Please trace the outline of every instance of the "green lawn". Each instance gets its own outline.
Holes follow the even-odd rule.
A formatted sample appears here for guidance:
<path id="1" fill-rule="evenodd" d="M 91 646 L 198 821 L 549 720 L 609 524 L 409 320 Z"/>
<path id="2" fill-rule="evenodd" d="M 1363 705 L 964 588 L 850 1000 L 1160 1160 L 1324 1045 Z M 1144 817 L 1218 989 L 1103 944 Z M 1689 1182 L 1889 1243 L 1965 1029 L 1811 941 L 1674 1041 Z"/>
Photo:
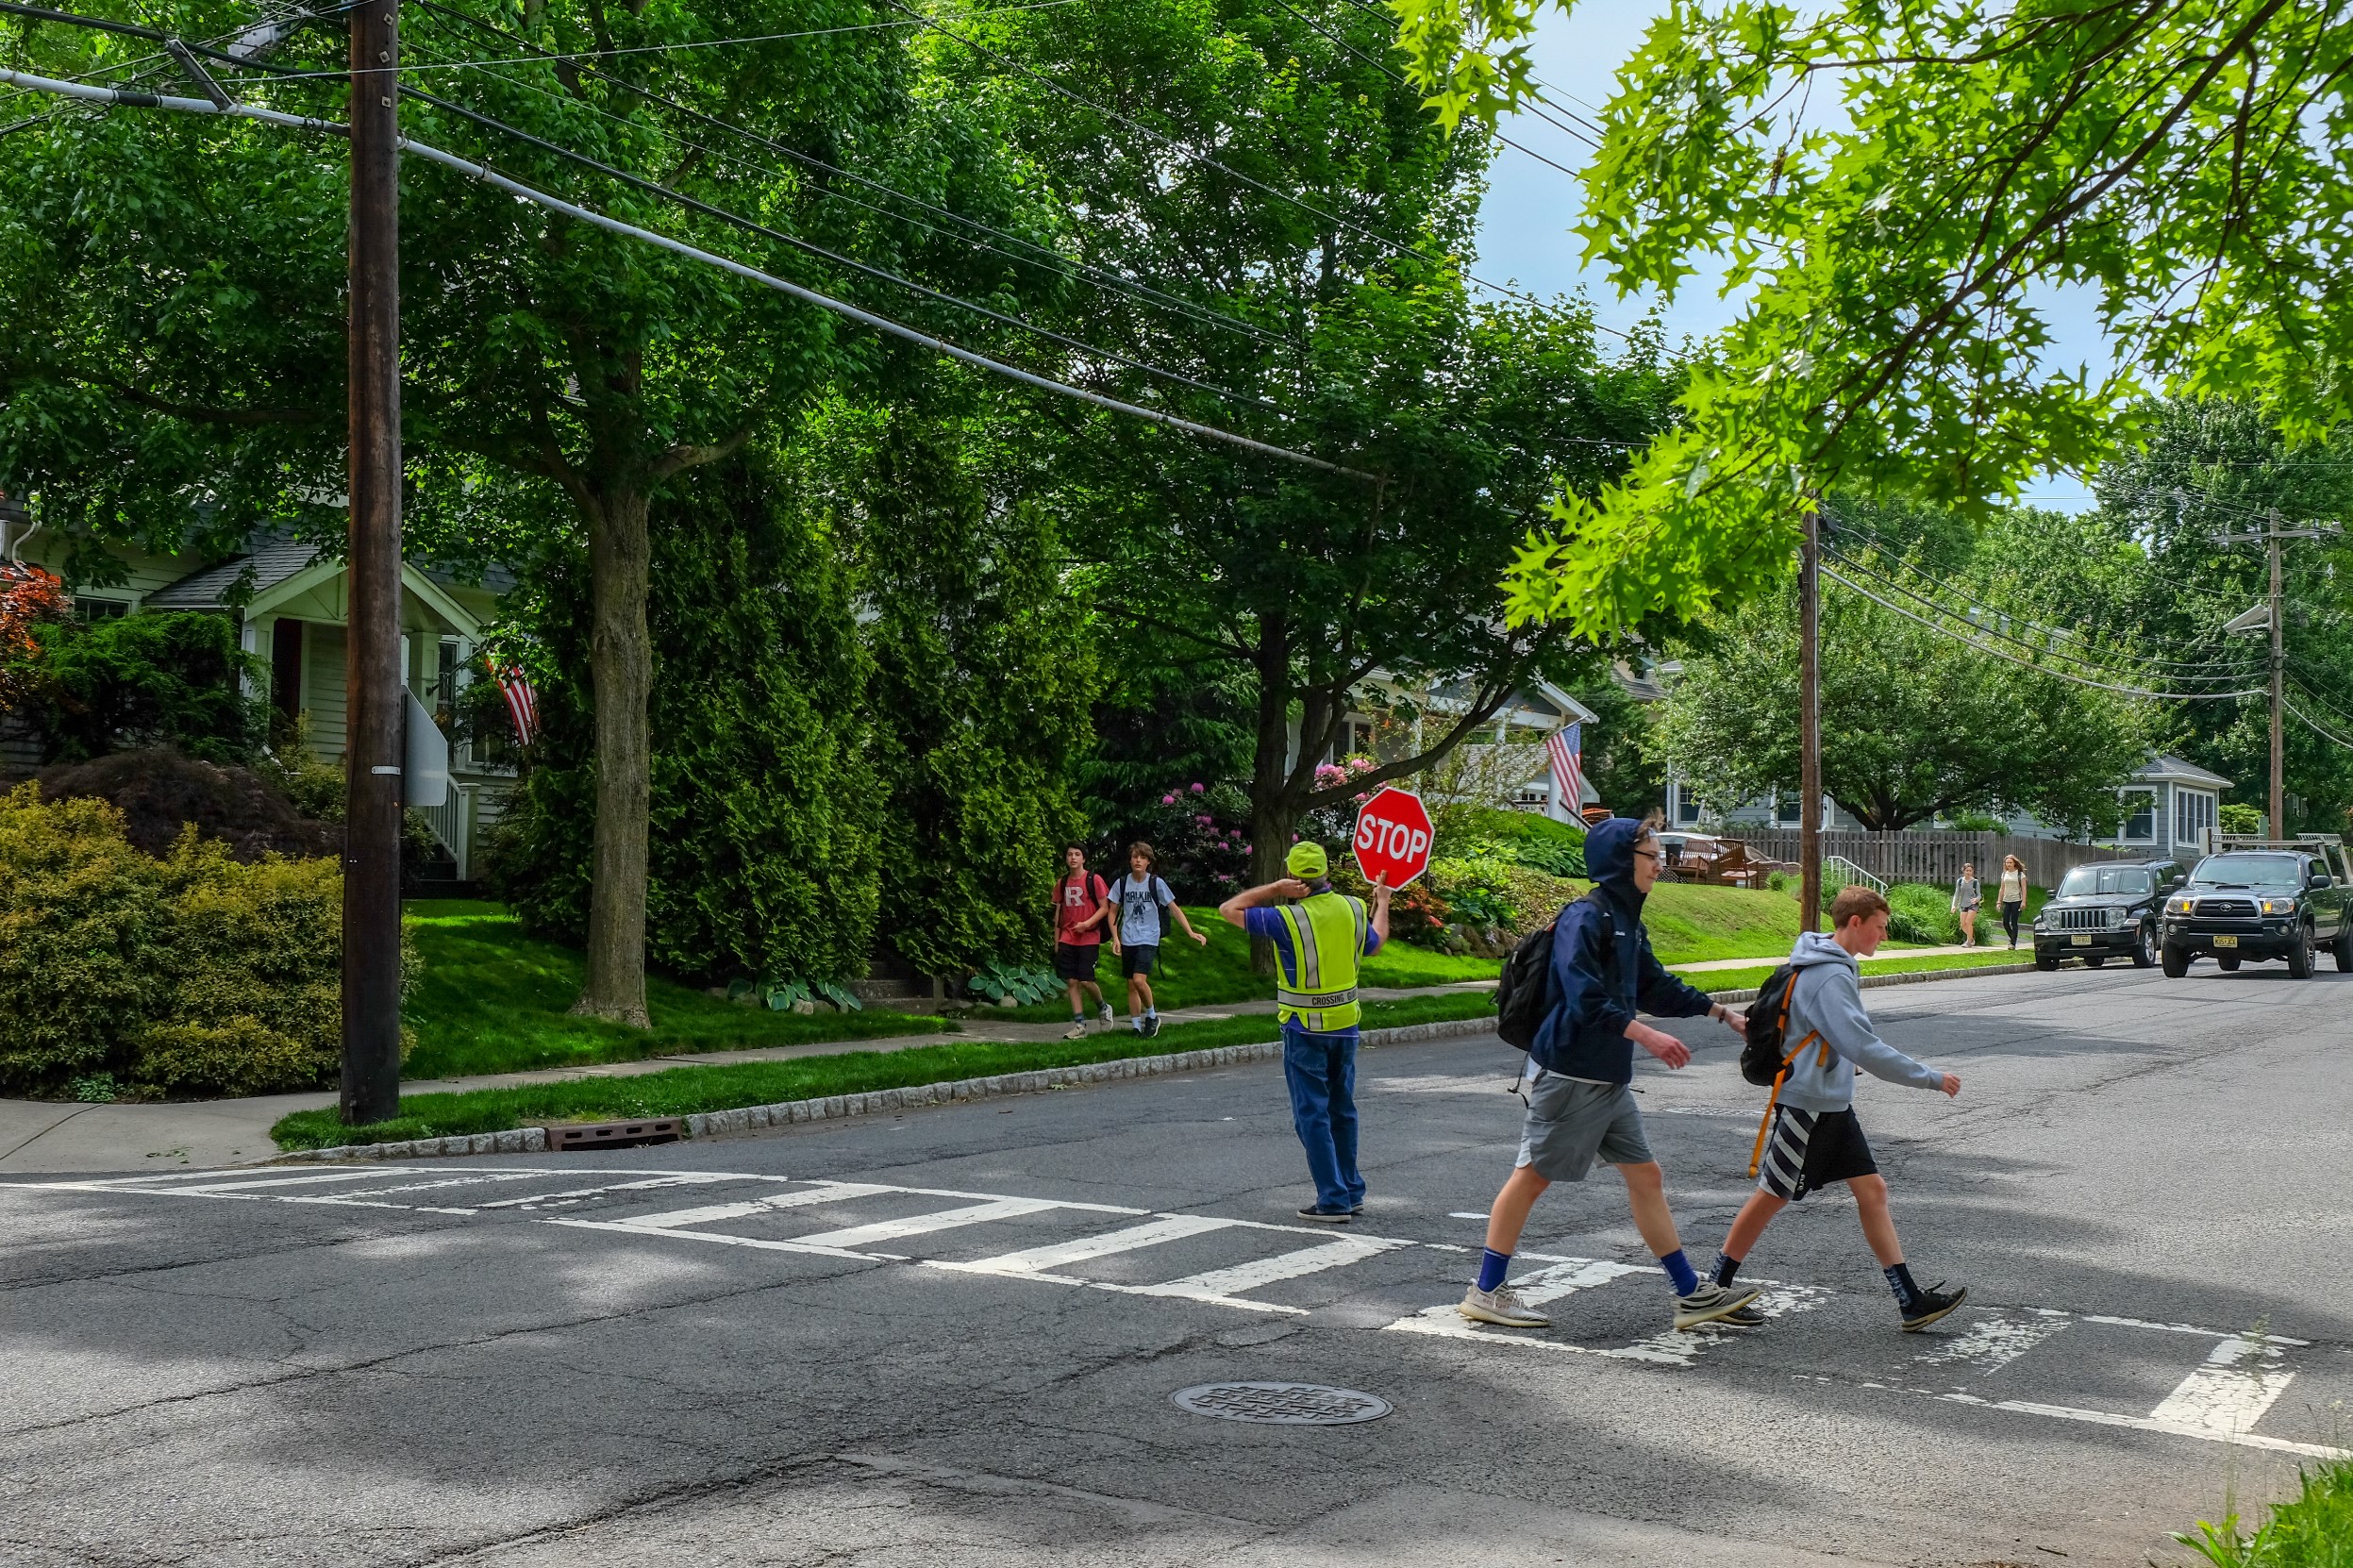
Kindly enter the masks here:
<path id="1" fill-rule="evenodd" d="M 2353 1463 L 2325 1464 L 2304 1472 L 2301 1496 L 2276 1509 L 2260 1530 L 2243 1537 L 2235 1514 L 2227 1517 L 2221 1526 L 2200 1523 L 2196 1534 L 2177 1537 L 2220 1568 L 2353 1568 Z"/>
<path id="2" fill-rule="evenodd" d="M 1082 1041 L 1022 1042 L 954 1041 L 888 1052 L 851 1052 L 793 1059 L 683 1067 L 629 1077 L 582 1079 L 463 1093 L 404 1095 L 398 1119 L 358 1128 L 342 1126 L 332 1109 L 293 1113 L 271 1128 L 281 1150 L 488 1132 L 557 1122 L 692 1113 L 1273 1040 L 1279 1035 L 1272 1013 L 1171 1026 L 1149 1041 L 1124 1028 L 1098 1032 Z M 1450 994 L 1365 1005 L 1365 1026 L 1375 1028 L 1486 1014 L 1493 1005 L 1485 993 Z"/>
<path id="3" fill-rule="evenodd" d="M 1977 953 L 1909 957 L 1901 951 L 1882 948 L 1880 955 L 1861 964 L 1863 975 L 2002 966 L 2008 964 L 2022 964 L 2031 959 L 2031 952 L 2024 945 L 2015 953 L 1998 947 Z M 1709 992 L 1750 991 L 1761 985 L 1781 960 L 1777 959 L 1749 968 L 1709 971 L 1678 976 L 1696 987 Z"/>
<path id="4" fill-rule="evenodd" d="M 1251 972 L 1247 936 L 1219 918 L 1212 907 L 1185 907 L 1193 927 L 1210 938 L 1206 947 L 1196 945 L 1171 922 L 1152 981 L 1156 1005 L 1163 1010 L 1272 998 L 1271 981 Z M 1496 977 L 1500 967 L 1498 960 L 1444 955 L 1399 942 L 1387 944 L 1363 966 L 1362 984 L 1375 987 L 1419 987 Z M 1019 1009 L 986 1010 L 979 1017 L 1003 1021 L 1043 1022 L 1068 1018 L 1067 1002 L 1060 998 Z M 1126 1009 L 1126 982 L 1107 943 L 1103 948 L 1096 974 L 1106 996 L 1124 1016 Z"/>
<path id="5" fill-rule="evenodd" d="M 404 1077 L 413 1080 L 632 1059 L 674 1052 L 699 1052 L 934 1032 L 944 1027 L 942 1020 L 887 1011 L 799 1015 L 732 1004 L 653 975 L 646 981 L 653 1027 L 649 1032 L 568 1015 L 582 980 L 583 959 L 577 950 L 527 937 L 500 904 L 465 900 L 411 900 L 404 906 L 404 920 L 424 961 L 420 985 L 403 1008 L 404 1021 L 417 1033 L 418 1045 L 404 1066 Z"/>

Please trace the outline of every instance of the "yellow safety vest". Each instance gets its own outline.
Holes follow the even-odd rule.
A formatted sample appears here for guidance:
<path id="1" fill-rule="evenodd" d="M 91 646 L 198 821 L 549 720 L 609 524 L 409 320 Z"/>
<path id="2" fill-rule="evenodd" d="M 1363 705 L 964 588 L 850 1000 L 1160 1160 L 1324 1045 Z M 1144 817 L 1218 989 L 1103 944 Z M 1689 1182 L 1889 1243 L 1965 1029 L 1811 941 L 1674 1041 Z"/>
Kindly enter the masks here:
<path id="1" fill-rule="evenodd" d="M 1334 1032 L 1358 1026 L 1362 1013 L 1359 998 L 1359 966 L 1366 940 L 1368 918 L 1365 903 L 1355 897 L 1327 891 L 1277 909 L 1291 937 L 1288 956 L 1278 943 L 1277 1021 L 1312 1032 Z"/>

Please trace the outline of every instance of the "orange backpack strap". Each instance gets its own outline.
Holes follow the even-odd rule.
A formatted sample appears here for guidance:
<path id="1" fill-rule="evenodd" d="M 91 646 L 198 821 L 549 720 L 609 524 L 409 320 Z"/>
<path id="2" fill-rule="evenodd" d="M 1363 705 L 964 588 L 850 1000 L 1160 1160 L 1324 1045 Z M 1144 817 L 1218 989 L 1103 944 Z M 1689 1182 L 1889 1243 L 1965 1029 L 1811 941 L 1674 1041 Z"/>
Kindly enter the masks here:
<path id="1" fill-rule="evenodd" d="M 1747 1174 L 1752 1180 L 1758 1176 L 1761 1161 L 1761 1156 L 1777 1106 L 1779 1093 L 1788 1076 L 1795 1058 L 1803 1052 L 1809 1043 L 1821 1043 L 1825 1067 L 1828 1064 L 1829 1053 L 1827 1042 L 1822 1042 L 1818 1030 L 1809 1033 L 1785 1056 L 1780 1072 L 1777 1074 L 1768 1101 L 1761 1119 Z"/>

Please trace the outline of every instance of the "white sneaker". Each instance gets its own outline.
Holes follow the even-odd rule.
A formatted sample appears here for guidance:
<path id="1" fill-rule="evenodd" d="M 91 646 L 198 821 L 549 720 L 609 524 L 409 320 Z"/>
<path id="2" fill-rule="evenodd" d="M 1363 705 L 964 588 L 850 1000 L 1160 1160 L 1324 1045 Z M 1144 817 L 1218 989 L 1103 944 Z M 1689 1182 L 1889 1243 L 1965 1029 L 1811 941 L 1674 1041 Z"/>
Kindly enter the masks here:
<path id="1" fill-rule="evenodd" d="M 1457 1309 L 1462 1316 L 1473 1321 L 1511 1327 L 1539 1328 L 1550 1326 L 1551 1319 L 1525 1304 L 1509 1284 L 1500 1285 L 1493 1291 L 1482 1291 L 1474 1282 Z"/>
<path id="2" fill-rule="evenodd" d="M 1761 1295 L 1761 1291 L 1754 1287 L 1737 1285 L 1730 1287 L 1718 1286 L 1711 1281 L 1703 1281 L 1695 1291 L 1677 1299 L 1674 1326 L 1679 1330 L 1688 1330 L 1732 1317 Z"/>
<path id="3" fill-rule="evenodd" d="M 1074 1023 L 1061 1038 L 1068 1040 L 1081 1040 L 1087 1037 L 1087 1031 L 1083 1021 Z"/>
<path id="4" fill-rule="evenodd" d="M 1115 1024 L 1116 1017 L 1113 1008 L 1107 1002 L 1101 1006 L 1099 1014 L 1100 1020 L 1106 1026 Z"/>

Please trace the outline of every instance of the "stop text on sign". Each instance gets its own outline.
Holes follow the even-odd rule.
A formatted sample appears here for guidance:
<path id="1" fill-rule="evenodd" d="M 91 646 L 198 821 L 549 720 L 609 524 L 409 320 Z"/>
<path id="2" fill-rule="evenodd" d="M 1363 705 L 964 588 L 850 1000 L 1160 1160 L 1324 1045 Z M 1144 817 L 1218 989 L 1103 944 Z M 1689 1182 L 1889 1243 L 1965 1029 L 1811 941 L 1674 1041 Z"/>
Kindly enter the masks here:
<path id="1" fill-rule="evenodd" d="M 1402 888 L 1422 876 L 1428 866 L 1433 831 L 1427 811 L 1416 794 L 1385 787 L 1365 802 L 1360 811 L 1352 842 L 1358 864 L 1367 878 L 1385 882 L 1390 888 Z"/>

